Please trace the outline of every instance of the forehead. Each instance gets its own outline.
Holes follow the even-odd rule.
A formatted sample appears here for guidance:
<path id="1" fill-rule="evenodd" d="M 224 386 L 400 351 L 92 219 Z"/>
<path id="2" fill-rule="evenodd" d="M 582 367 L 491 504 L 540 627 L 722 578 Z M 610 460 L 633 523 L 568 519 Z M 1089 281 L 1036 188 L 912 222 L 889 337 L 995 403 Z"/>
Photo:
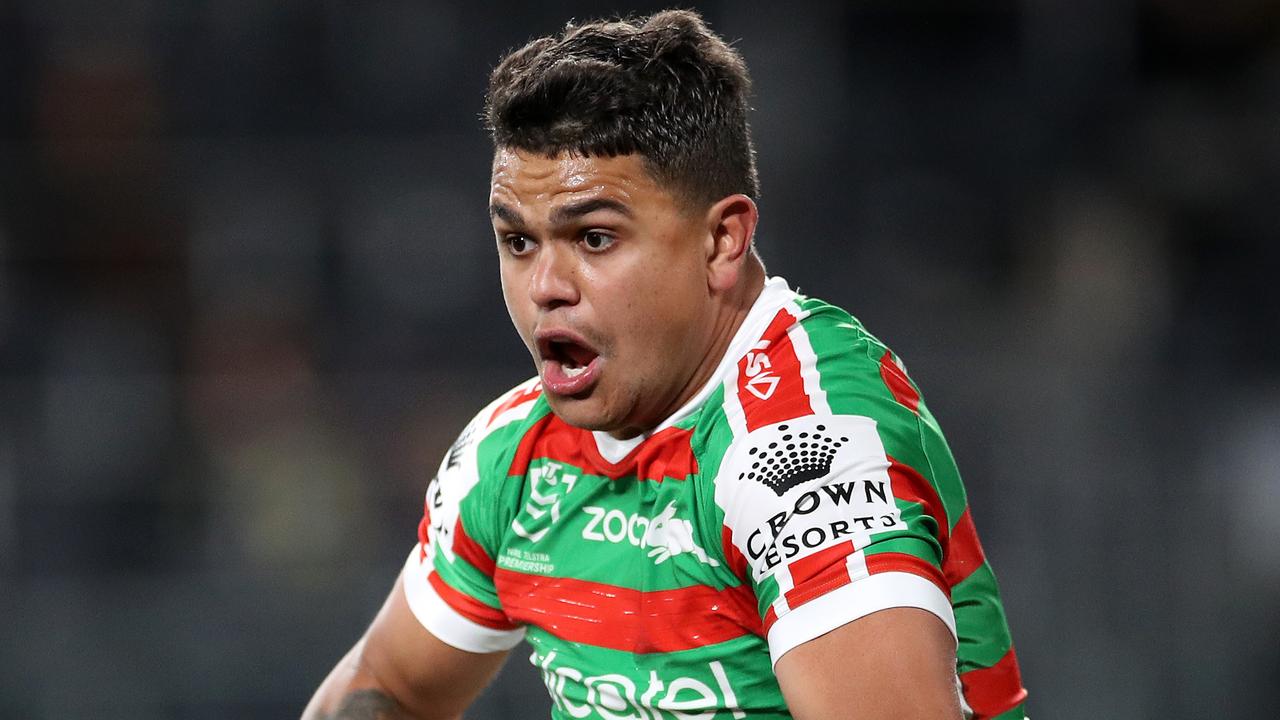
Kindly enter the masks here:
<path id="1" fill-rule="evenodd" d="M 570 153 L 548 156 L 510 148 L 500 148 L 495 152 L 491 178 L 491 202 L 522 205 L 547 204 L 551 205 L 592 197 L 607 197 L 631 204 L 645 204 L 664 201 L 674 202 L 673 198 L 658 185 L 644 166 L 643 158 L 638 155 L 607 157 L 584 156 Z"/>

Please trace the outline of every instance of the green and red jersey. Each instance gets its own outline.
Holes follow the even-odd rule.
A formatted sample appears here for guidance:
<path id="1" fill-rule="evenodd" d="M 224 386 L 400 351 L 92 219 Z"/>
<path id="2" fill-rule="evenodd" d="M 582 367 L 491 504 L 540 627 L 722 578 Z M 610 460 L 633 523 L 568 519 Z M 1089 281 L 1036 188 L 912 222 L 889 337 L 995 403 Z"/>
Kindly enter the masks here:
<path id="1" fill-rule="evenodd" d="M 1022 719 L 1025 695 L 994 576 L 980 546 L 959 474 L 940 429 L 898 359 L 844 310 L 798 294 L 772 278 L 737 332 L 712 380 L 683 408 L 648 434 L 626 441 L 570 426 L 552 413 L 535 378 L 487 406 L 457 439 L 429 486 L 418 543 L 404 568 L 408 604 L 426 628 L 446 643 L 471 652 L 503 651 L 526 639 L 552 698 L 555 719 L 790 718 L 772 667 L 787 650 L 868 614 L 891 607 L 918 607 L 939 616 L 957 638 L 957 676 L 968 711 L 976 718 Z"/>

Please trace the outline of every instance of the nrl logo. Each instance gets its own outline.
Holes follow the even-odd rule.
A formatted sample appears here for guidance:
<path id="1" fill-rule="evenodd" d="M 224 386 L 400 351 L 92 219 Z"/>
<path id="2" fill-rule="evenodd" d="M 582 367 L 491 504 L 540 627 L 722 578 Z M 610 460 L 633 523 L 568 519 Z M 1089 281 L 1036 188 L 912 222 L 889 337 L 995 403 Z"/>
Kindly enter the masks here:
<path id="1" fill-rule="evenodd" d="M 812 431 L 790 431 L 790 425 L 779 425 L 770 442 L 768 436 L 747 450 L 752 460 L 751 468 L 739 474 L 739 479 L 756 480 L 772 490 L 780 497 L 792 488 L 808 481 L 828 475 L 837 451 L 850 438 L 828 434 L 826 425 L 816 425 Z"/>
<path id="2" fill-rule="evenodd" d="M 530 530 L 523 525 L 519 516 L 512 521 L 511 528 L 518 535 L 532 542 L 538 542 L 547 532 L 550 526 L 560 519 L 560 500 L 563 495 L 572 491 L 579 475 L 561 472 L 564 466 L 554 462 L 549 462 L 544 466 L 531 469 L 529 473 L 530 485 L 530 498 L 523 508 L 523 512 L 532 520 L 547 525 L 535 530 Z M 549 520 L 541 519 L 549 514 Z"/>

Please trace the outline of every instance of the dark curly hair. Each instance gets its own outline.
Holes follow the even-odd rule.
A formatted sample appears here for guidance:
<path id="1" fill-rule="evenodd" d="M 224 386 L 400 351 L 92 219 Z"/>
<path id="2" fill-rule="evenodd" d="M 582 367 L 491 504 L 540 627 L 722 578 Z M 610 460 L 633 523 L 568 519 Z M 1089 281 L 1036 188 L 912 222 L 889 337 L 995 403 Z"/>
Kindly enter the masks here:
<path id="1" fill-rule="evenodd" d="M 667 10 L 648 17 L 567 25 L 562 35 L 538 38 L 505 57 L 491 73 L 484 113 L 496 148 L 512 148 L 549 156 L 569 152 L 590 156 L 641 155 L 650 174 L 674 195 L 694 208 L 739 192 L 756 199 L 759 189 L 747 118 L 750 79 L 742 56 L 708 28 L 700 16 L 693 11 Z"/>

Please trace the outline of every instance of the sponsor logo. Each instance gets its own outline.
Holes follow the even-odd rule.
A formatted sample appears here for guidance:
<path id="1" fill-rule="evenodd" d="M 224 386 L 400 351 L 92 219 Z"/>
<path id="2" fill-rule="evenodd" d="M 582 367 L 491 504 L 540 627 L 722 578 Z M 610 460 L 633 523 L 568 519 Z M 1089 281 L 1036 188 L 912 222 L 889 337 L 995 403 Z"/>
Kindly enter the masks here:
<path id="1" fill-rule="evenodd" d="M 775 391 L 780 379 L 771 370 L 771 360 L 765 352 L 771 344 L 769 340 L 761 340 L 754 345 L 752 350 L 747 353 L 744 371 L 747 377 L 746 389 L 761 400 L 768 400 Z"/>
<path id="2" fill-rule="evenodd" d="M 529 660 L 540 671 L 553 702 L 559 709 L 575 718 L 598 717 L 608 720 L 713 720 L 719 711 L 728 710 L 735 719 L 745 718 L 723 665 L 717 660 L 706 663 L 714 685 L 696 677 L 661 678 L 656 671 L 650 671 L 643 687 L 630 677 L 616 673 L 586 676 L 584 672 L 568 665 L 555 663 L 557 653 L 553 650 L 540 658 L 536 650 Z"/>
<path id="3" fill-rule="evenodd" d="M 560 517 L 559 502 L 562 497 L 572 491 L 578 479 L 578 475 L 562 472 L 564 466 L 555 462 L 548 462 L 542 466 L 530 469 L 528 475 L 530 483 L 530 499 L 523 507 L 523 512 L 512 521 L 512 531 L 531 542 L 538 542 Z M 531 531 L 525 524 L 534 525 L 535 523 L 544 526 Z"/>
<path id="4" fill-rule="evenodd" d="M 760 575 L 767 573 L 783 562 L 817 549 L 828 546 L 844 538 L 903 528 L 900 513 L 893 501 L 887 480 L 859 480 L 826 485 L 800 495 L 790 509 L 772 514 L 766 522 L 747 535 L 745 546 L 746 554 Z"/>
<path id="5" fill-rule="evenodd" d="M 810 480 L 824 477 L 828 475 L 838 450 L 850 438 L 827 433 L 826 425 L 818 424 L 810 431 L 796 431 L 786 424 L 778 425 L 776 432 L 769 434 L 748 449 L 751 467 L 739 474 L 739 480 L 754 480 L 763 484 L 780 497 L 792 488 Z"/>
<path id="6" fill-rule="evenodd" d="M 625 542 L 633 546 L 650 550 L 647 554 L 657 566 L 676 555 L 688 553 L 704 564 L 715 567 L 720 564 L 694 542 L 692 522 L 674 517 L 676 513 L 675 502 L 670 502 L 658 515 L 651 518 L 635 513 L 628 515 L 617 509 L 607 509 L 595 506 L 586 506 L 581 509 L 590 517 L 580 535 L 590 541 L 619 544 Z"/>

